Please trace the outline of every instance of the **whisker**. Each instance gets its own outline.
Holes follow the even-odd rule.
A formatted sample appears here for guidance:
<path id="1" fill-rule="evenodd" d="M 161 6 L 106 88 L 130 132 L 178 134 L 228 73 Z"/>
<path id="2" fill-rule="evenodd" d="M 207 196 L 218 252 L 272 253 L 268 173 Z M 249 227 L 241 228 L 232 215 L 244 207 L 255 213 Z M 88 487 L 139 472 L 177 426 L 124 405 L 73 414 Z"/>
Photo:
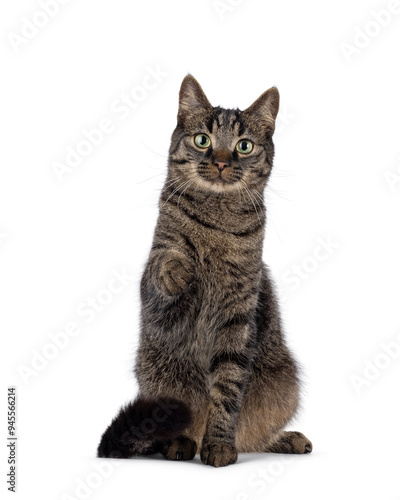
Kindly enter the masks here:
<path id="1" fill-rule="evenodd" d="M 164 206 L 175 193 L 182 187 L 187 183 L 185 182 L 181 183 L 183 184 L 178 185 L 178 186 L 167 199 L 163 204 L 161 207 L 161 210 Z"/>
<path id="2" fill-rule="evenodd" d="M 243 186 L 247 192 L 255 210 L 257 217 L 259 221 L 260 225 L 262 224 L 256 205 L 254 202 L 254 199 L 251 194 L 244 181 L 242 179 Z M 262 208 L 260 207 L 259 207 L 260 209 Z M 256 202 L 257 204 L 257 201 Z"/>
<path id="3" fill-rule="evenodd" d="M 136 184 L 141 184 L 157 177 L 162 176 L 160 175 L 165 175 L 164 173 L 160 173 L 158 174 L 157 174 L 142 181 L 137 182 Z"/>
<path id="4" fill-rule="evenodd" d="M 179 207 L 180 199 L 182 195 L 190 186 L 196 179 L 190 179 L 187 184 L 185 188 L 180 194 L 178 198 L 177 206 Z"/>
<path id="5" fill-rule="evenodd" d="M 240 191 L 243 195 L 243 198 L 247 208 L 248 213 L 250 214 L 250 209 L 247 203 L 247 201 L 245 195 L 242 190 L 240 186 Z M 242 179 L 241 178 L 239 182 L 240 182 L 239 186 L 242 182 Z"/>
<path id="6" fill-rule="evenodd" d="M 263 197 L 258 191 L 254 190 L 253 193 L 260 201 L 263 206 L 264 204 L 264 199 Z"/>
<path id="7" fill-rule="evenodd" d="M 170 187 L 177 182 L 180 182 L 178 181 L 182 180 L 182 176 L 180 176 L 169 180 L 168 182 L 167 180 L 164 187 Z"/>
<path id="8" fill-rule="evenodd" d="M 163 155 L 156 152 L 152 150 L 142 141 L 141 141 L 143 146 L 151 152 L 156 155 L 164 158 L 168 158 L 168 156 Z"/>
<path id="9" fill-rule="evenodd" d="M 241 207 L 242 202 L 241 199 L 240 186 L 238 182 L 237 185 L 236 185 L 239 197 L 239 204 Z"/>
<path id="10" fill-rule="evenodd" d="M 291 201 L 291 200 L 275 190 L 270 186 L 267 183 L 267 189 L 268 189 L 274 194 L 287 201 Z"/>

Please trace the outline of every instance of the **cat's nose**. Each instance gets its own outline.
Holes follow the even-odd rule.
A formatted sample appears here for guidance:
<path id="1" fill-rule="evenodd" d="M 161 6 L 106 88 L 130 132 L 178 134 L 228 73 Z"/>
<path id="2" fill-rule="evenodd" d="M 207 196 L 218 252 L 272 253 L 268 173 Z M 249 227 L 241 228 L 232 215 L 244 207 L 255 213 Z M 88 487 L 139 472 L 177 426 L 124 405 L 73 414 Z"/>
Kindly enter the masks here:
<path id="1" fill-rule="evenodd" d="M 225 169 L 224 168 L 228 166 L 228 164 L 227 162 L 215 161 L 214 164 L 218 168 L 219 172 L 221 172 Z"/>

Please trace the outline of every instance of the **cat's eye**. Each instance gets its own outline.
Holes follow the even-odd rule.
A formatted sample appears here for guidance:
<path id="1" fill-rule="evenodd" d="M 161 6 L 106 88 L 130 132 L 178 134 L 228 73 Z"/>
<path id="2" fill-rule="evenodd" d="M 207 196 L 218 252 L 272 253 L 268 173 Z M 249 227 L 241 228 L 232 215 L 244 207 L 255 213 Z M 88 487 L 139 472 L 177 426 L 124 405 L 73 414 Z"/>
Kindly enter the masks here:
<path id="1" fill-rule="evenodd" d="M 195 136 L 194 141 L 197 146 L 204 149 L 204 148 L 208 148 L 210 146 L 211 142 L 210 138 L 205 134 L 199 134 Z"/>
<path id="2" fill-rule="evenodd" d="M 251 141 L 247 140 L 242 140 L 238 142 L 236 147 L 237 151 L 238 151 L 243 154 L 247 154 L 251 152 L 253 148 L 253 144 Z"/>

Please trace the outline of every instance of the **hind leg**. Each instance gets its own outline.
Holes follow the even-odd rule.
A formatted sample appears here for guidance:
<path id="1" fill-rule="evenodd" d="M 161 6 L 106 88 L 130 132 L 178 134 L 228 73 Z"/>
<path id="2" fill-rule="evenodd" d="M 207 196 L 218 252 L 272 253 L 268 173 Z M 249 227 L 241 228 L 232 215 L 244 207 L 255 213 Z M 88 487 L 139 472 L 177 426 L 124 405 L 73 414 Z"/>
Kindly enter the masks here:
<path id="1" fill-rule="evenodd" d="M 296 414 L 298 408 L 300 387 L 298 366 L 287 345 L 281 329 L 278 304 L 266 268 L 264 268 L 257 312 L 257 324 L 259 341 L 256 354 L 253 361 L 239 419 L 236 440 L 236 445 L 239 452 L 307 453 L 312 450 L 311 442 L 300 433 L 282 431 Z"/>
<path id="2" fill-rule="evenodd" d="M 299 389 L 297 378 L 293 372 L 290 376 L 286 364 L 285 369 L 276 369 L 268 377 L 268 370 L 263 371 L 262 376 L 257 376 L 253 373 L 244 399 L 237 430 L 236 443 L 239 452 L 263 452 L 290 453 L 293 449 L 300 453 L 305 453 L 305 446 L 311 443 L 300 443 L 300 437 L 293 433 L 283 432 L 284 427 L 290 422 L 296 413 L 299 401 Z"/>
<path id="3" fill-rule="evenodd" d="M 300 432 L 290 431 L 284 431 L 283 429 L 296 413 L 298 402 L 298 395 L 296 389 L 285 393 L 280 391 L 275 379 L 274 388 L 268 387 L 262 395 L 250 392 L 245 399 L 239 421 L 236 444 L 239 452 L 261 452 L 295 454 L 302 454 L 311 453 L 313 448 L 310 440 Z"/>
<path id="4" fill-rule="evenodd" d="M 312 444 L 310 440 L 300 432 L 290 431 L 283 431 L 272 444 L 267 447 L 266 452 L 274 453 L 293 454 L 306 454 L 312 452 Z"/>

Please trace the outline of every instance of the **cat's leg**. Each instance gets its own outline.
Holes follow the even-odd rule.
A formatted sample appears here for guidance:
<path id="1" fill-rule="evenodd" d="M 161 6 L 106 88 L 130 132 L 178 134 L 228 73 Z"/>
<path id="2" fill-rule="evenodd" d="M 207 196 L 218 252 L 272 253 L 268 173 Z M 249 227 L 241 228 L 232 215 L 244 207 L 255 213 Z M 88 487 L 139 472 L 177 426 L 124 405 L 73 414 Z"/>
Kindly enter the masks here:
<path id="1" fill-rule="evenodd" d="M 304 454 L 311 453 L 312 449 L 312 444 L 310 440 L 303 434 L 299 432 L 291 431 L 282 431 L 277 437 L 275 442 L 273 442 L 269 445 L 267 447 L 265 451 L 272 453 L 295 454 Z"/>
<path id="2" fill-rule="evenodd" d="M 288 431 L 283 430 L 295 415 L 298 407 L 298 387 L 293 380 L 293 386 L 288 390 L 288 381 L 283 373 L 281 378 L 275 373 L 273 387 L 259 381 L 255 382 L 252 375 L 249 382 L 249 390 L 244 399 L 238 423 L 236 446 L 239 453 L 245 452 L 294 453 L 298 454 L 311 453 L 313 447 L 311 441 L 300 432 Z"/>
<path id="3" fill-rule="evenodd" d="M 300 393 L 299 370 L 297 364 L 286 344 L 281 328 L 278 307 L 266 269 L 264 269 L 257 311 L 258 339 L 257 351 L 253 359 L 248 383 L 246 389 L 239 419 L 236 444 L 239 452 L 308 453 L 312 451 L 312 443 L 300 433 L 283 431 L 284 427 L 294 418 L 299 406 Z"/>
<path id="4" fill-rule="evenodd" d="M 238 424 L 236 440 L 236 445 L 239 452 L 263 452 L 270 451 L 271 446 L 279 439 L 285 426 L 289 423 L 297 412 L 299 401 L 299 386 L 295 372 L 291 372 L 287 363 L 281 368 L 270 369 L 261 363 L 262 356 L 258 356 L 260 363 L 252 367 L 247 388 L 244 397 Z"/>
<path id="5" fill-rule="evenodd" d="M 248 376 L 248 371 L 253 351 L 253 340 L 254 331 L 246 314 L 238 314 L 226 323 L 217 334 L 210 369 L 210 379 L 211 385 L 210 404 L 205 433 L 203 439 L 201 451 L 201 459 L 203 463 L 217 467 L 235 463 L 237 459 L 237 450 L 235 444 L 237 423 L 243 394 Z"/>

